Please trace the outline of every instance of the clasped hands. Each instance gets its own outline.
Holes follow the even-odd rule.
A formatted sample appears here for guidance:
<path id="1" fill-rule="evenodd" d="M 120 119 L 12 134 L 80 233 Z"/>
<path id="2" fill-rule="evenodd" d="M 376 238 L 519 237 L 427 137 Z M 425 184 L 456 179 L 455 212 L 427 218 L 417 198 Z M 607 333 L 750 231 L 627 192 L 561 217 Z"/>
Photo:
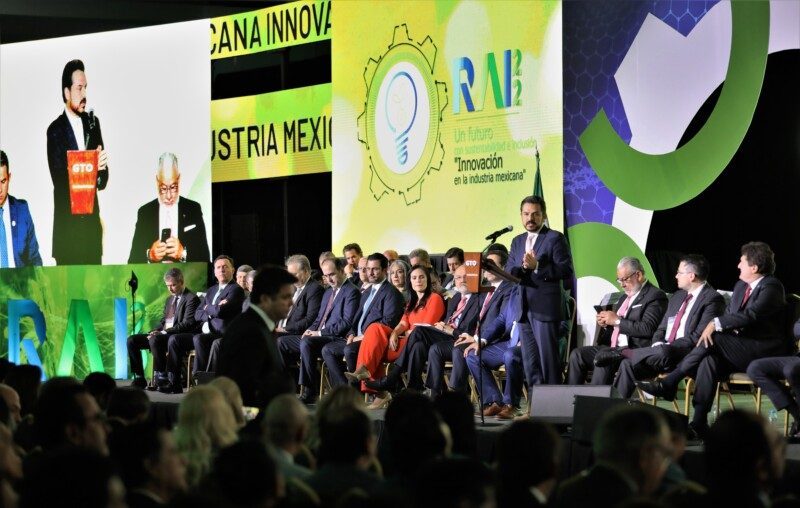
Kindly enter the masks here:
<path id="1" fill-rule="evenodd" d="M 532 250 L 525 253 L 523 257 L 522 263 L 523 269 L 534 270 L 536 269 L 538 265 L 538 260 L 535 252 L 536 251 Z"/>
<path id="2" fill-rule="evenodd" d="M 602 311 L 597 314 L 596 323 L 604 327 L 610 326 L 614 326 L 619 317 L 614 311 L 609 310 L 607 311 Z"/>

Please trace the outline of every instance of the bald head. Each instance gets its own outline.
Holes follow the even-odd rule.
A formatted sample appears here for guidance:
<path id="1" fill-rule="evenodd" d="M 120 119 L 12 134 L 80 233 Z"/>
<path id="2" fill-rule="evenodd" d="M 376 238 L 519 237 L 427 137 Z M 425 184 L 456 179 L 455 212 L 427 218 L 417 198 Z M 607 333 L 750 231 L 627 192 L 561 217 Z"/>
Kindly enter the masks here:
<path id="1" fill-rule="evenodd" d="M 305 406 L 292 394 L 285 394 L 277 397 L 270 402 L 265 411 L 263 422 L 264 433 L 268 442 L 274 446 L 291 452 L 304 442 L 309 425 L 309 413 Z"/>

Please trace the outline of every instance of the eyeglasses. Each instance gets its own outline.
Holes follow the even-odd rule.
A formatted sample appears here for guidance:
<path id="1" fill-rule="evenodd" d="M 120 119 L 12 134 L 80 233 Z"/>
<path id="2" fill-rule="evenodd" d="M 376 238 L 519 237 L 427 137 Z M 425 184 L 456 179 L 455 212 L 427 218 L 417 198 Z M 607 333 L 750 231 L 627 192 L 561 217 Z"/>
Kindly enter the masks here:
<path id="1" fill-rule="evenodd" d="M 621 284 L 629 282 L 630 279 L 640 272 L 636 271 L 632 272 L 632 273 L 625 277 L 616 279 L 617 283 Z"/>
<path id="2" fill-rule="evenodd" d="M 177 194 L 179 190 L 179 185 L 176 183 L 169 186 L 164 185 L 160 185 L 159 188 L 159 194 L 164 195 L 168 194 L 169 193 L 173 194 Z"/>
<path id="3" fill-rule="evenodd" d="M 677 270 L 676 275 L 686 275 L 694 273 L 695 272 L 688 272 L 678 271 Z"/>

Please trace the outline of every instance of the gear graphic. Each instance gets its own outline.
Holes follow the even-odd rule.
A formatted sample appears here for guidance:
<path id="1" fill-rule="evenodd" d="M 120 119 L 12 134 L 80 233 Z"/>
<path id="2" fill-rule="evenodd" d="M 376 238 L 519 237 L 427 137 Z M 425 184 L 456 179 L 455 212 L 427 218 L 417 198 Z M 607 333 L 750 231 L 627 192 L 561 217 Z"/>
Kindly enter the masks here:
<path id="1" fill-rule="evenodd" d="M 441 125 L 443 113 L 448 104 L 447 83 L 434 80 L 433 71 L 438 49 L 429 35 L 420 44 L 410 38 L 406 23 L 395 26 L 392 41 L 383 55 L 368 60 L 363 73 L 366 90 L 364 109 L 358 118 L 358 140 L 366 147 L 371 172 L 369 187 L 376 201 L 380 201 L 385 195 L 394 194 L 402 196 L 407 207 L 422 199 L 422 183 L 432 171 L 440 172 L 445 154 L 441 136 Z M 394 134 L 383 132 L 381 141 L 377 133 L 378 124 L 383 120 L 379 112 L 383 103 L 378 99 L 388 94 L 387 90 L 399 75 L 407 77 L 406 87 L 413 98 L 413 115 L 409 127 L 398 135 L 391 124 L 391 120 L 386 120 Z M 417 108 L 417 80 L 421 81 L 424 106 L 419 122 L 415 123 Z M 413 152 L 407 168 L 399 168 L 389 155 L 393 155 L 402 165 L 409 159 L 409 152 Z M 422 144 L 418 139 L 411 139 L 421 131 L 427 134 Z M 393 150 L 381 149 L 386 143 L 386 138 L 391 138 Z M 399 67 L 409 71 L 396 71 Z M 409 132 L 414 126 L 417 132 Z"/>

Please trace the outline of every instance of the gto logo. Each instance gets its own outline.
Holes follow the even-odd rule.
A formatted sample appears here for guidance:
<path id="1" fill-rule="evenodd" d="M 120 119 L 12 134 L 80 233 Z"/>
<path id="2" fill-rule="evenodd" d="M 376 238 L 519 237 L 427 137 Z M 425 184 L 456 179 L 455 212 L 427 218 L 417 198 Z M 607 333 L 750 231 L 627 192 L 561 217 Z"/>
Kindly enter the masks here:
<path id="1" fill-rule="evenodd" d="M 464 264 L 468 267 L 474 267 L 478 266 L 478 265 L 477 261 L 473 260 L 467 260 Z"/>
<path id="2" fill-rule="evenodd" d="M 94 168 L 92 163 L 77 163 L 72 166 L 72 173 L 93 173 Z"/>

